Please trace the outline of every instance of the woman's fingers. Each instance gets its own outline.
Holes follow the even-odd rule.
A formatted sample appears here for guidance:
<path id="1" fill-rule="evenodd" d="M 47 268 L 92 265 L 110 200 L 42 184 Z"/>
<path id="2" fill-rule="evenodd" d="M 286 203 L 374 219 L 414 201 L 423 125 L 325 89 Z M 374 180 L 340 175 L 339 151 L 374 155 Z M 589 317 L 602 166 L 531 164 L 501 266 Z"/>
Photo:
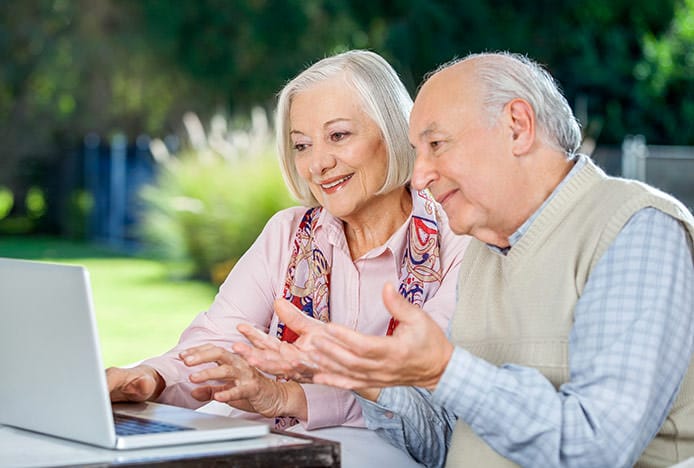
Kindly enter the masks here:
<path id="1" fill-rule="evenodd" d="M 111 401 L 144 401 L 148 399 L 156 392 L 158 383 L 154 375 L 150 372 L 149 368 L 143 366 L 139 366 L 134 368 L 121 368 L 113 367 L 106 370 L 106 376 L 110 394 Z"/>
<path id="2" fill-rule="evenodd" d="M 187 349 L 181 352 L 179 355 L 186 365 L 191 366 L 213 362 L 219 365 L 229 363 L 233 363 L 236 356 L 229 351 L 221 347 L 214 345 L 204 345 Z"/>

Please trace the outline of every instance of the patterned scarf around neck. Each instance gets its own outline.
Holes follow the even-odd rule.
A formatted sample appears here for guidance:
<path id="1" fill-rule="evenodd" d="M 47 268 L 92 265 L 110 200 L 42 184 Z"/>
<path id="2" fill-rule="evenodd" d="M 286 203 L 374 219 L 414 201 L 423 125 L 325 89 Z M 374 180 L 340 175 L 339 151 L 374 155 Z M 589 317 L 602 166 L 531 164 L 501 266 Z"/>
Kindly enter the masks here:
<path id="1" fill-rule="evenodd" d="M 413 304 L 422 307 L 423 303 L 437 291 L 441 281 L 439 222 L 435 203 L 427 192 L 413 191 L 413 211 L 408 223 L 406 236 L 407 242 L 400 264 L 399 289 L 400 294 Z M 330 321 L 329 299 L 331 266 L 315 240 L 315 230 L 322 207 L 315 207 L 307 210 L 300 223 L 294 238 L 294 246 L 288 268 L 283 292 L 283 296 L 308 316 L 326 323 Z M 277 336 L 281 341 L 293 342 L 298 338 L 297 334 L 280 322 L 277 329 Z M 386 334 L 391 336 L 397 325 L 397 321 L 391 318 Z"/>
<path id="2" fill-rule="evenodd" d="M 439 289 L 442 276 L 440 258 L 439 220 L 435 202 L 426 191 L 412 191 L 413 207 L 406 234 L 407 243 L 400 263 L 399 282 L 398 290 L 408 301 L 420 307 Z M 315 230 L 322 208 L 314 207 L 306 211 L 295 234 L 293 251 L 290 259 L 285 281 L 283 296 L 306 315 L 326 323 L 330 321 L 330 307 L 329 303 L 331 266 L 315 240 Z M 297 334 L 280 321 L 277 328 L 277 336 L 280 340 L 292 343 L 298 338 Z M 283 429 L 298 423 L 298 419 L 291 417 L 276 417 L 275 428 Z M 391 318 L 385 335 L 392 335 L 398 323 L 395 319 Z"/>

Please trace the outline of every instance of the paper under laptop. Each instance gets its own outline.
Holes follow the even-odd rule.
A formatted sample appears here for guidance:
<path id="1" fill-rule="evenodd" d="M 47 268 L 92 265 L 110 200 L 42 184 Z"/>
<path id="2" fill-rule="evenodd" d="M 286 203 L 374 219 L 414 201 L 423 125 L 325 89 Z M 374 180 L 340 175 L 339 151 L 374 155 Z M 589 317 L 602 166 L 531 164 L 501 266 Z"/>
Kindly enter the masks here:
<path id="1" fill-rule="evenodd" d="M 0 258 L 0 424 L 7 425 L 112 449 L 127 449 L 257 437 L 269 433 L 269 426 L 264 423 L 202 413 L 187 409 L 152 403 L 111 405 L 102 361 L 88 273 L 85 267 Z M 165 432 L 135 435 L 117 435 L 114 423 L 114 413 L 139 418 L 129 423 L 137 429 L 150 423 L 140 421 L 154 419 L 163 423 Z"/>

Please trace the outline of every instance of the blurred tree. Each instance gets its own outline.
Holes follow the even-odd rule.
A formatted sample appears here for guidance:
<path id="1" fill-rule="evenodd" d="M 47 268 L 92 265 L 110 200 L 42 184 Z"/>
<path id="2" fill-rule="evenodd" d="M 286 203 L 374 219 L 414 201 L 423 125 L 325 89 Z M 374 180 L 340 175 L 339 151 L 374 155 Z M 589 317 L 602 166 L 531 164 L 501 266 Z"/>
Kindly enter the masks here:
<path id="1" fill-rule="evenodd" d="M 643 133 L 650 143 L 694 144 L 694 131 L 689 124 L 694 116 L 693 37 L 693 0 L 591 0 L 526 2 L 519 0 L 277 0 L 33 0 L 29 2 L 0 1 L 0 136 L 3 142 L 0 160 L 0 179 L 20 200 L 37 179 L 54 177 L 46 162 L 70 158 L 69 148 L 79 144 L 88 131 L 105 137 L 117 130 L 133 138 L 144 131 L 157 137 L 178 130 L 184 111 L 196 111 L 204 120 L 219 110 L 231 115 L 246 115 L 253 105 L 273 106 L 274 96 L 284 82 L 310 63 L 326 55 L 350 48 L 368 48 L 379 52 L 392 62 L 413 94 L 425 73 L 451 58 L 475 51 L 504 49 L 528 54 L 546 65 L 562 85 L 588 132 L 602 143 L 618 144 L 626 133 Z"/>
<path id="2" fill-rule="evenodd" d="M 644 41 L 644 55 L 635 67 L 635 75 L 639 81 L 638 108 L 653 107 L 661 111 L 647 113 L 642 132 L 649 140 L 657 140 L 659 135 L 673 135 L 678 134 L 681 141 L 694 145 L 694 127 L 689 123 L 694 121 L 694 0 L 685 0 L 677 4 L 674 17 L 668 30 L 659 37 L 653 34 L 647 34 Z"/>
<path id="3" fill-rule="evenodd" d="M 643 56 L 642 44 L 645 37 L 661 38 L 672 22 L 675 1 L 625 0 L 595 0 L 526 2 L 519 0 L 470 0 L 463 2 L 448 2 L 437 0 L 404 0 L 388 2 L 375 2 L 371 0 L 353 0 L 350 4 L 353 17 L 365 28 L 369 45 L 384 52 L 400 72 L 411 88 L 417 85 L 428 71 L 456 56 L 463 56 L 470 52 L 505 50 L 526 54 L 546 65 L 561 84 L 571 104 L 581 102 L 578 110 L 584 127 L 590 132 L 599 133 L 603 142 L 614 144 L 620 142 L 626 133 L 648 133 L 652 142 L 694 144 L 694 140 L 683 131 L 687 121 L 680 121 L 679 128 L 672 127 L 660 132 L 649 132 L 648 123 L 672 108 L 655 105 L 647 99 L 640 99 L 635 89 L 639 82 L 633 67 Z M 693 81 L 691 77 L 683 82 L 691 88 Z"/>
<path id="4" fill-rule="evenodd" d="M 150 52 L 146 36 L 136 29 L 129 10 L 119 3 L 106 0 L 36 0 L 29 2 L 0 2 L 0 136 L 3 142 L 3 156 L 0 160 L 0 183 L 6 182 L 13 169 L 35 168 L 48 157 L 67 154 L 66 148 L 78 144 L 87 132 L 93 131 L 106 136 L 118 130 L 132 136 L 145 132 L 160 132 L 168 125 L 177 124 L 183 112 L 195 108 L 198 101 L 208 104 L 213 100 L 204 86 L 191 80 L 170 63 L 163 64 L 157 55 Z M 24 178 L 32 178 L 31 170 L 24 170 Z"/>
<path id="5" fill-rule="evenodd" d="M 150 45 L 155 53 L 162 56 L 189 74 L 193 79 L 227 98 L 225 105 L 239 112 L 245 112 L 256 105 L 272 106 L 274 95 L 286 81 L 307 64 L 321 58 L 332 51 L 347 47 L 344 38 L 350 35 L 355 26 L 348 14 L 347 2 L 336 1 L 274 0 L 254 0 L 230 2 L 222 0 L 200 0 L 193 2 L 182 2 L 175 0 L 132 0 L 130 7 L 141 11 L 142 28 L 151 40 Z"/>

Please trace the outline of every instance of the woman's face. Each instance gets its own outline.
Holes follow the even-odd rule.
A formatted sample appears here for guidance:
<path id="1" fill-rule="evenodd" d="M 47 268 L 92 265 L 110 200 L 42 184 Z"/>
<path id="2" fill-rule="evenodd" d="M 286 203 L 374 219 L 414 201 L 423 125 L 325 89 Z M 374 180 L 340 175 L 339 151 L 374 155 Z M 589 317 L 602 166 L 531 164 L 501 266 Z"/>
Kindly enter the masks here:
<path id="1" fill-rule="evenodd" d="M 366 214 L 376 193 L 384 183 L 388 166 L 386 148 L 379 128 L 362 108 L 361 99 L 341 75 L 315 85 L 295 95 L 292 100 L 289 116 L 290 134 L 294 151 L 294 160 L 298 173 L 309 185 L 311 191 L 320 204 L 335 216 L 346 221 L 355 216 Z"/>

